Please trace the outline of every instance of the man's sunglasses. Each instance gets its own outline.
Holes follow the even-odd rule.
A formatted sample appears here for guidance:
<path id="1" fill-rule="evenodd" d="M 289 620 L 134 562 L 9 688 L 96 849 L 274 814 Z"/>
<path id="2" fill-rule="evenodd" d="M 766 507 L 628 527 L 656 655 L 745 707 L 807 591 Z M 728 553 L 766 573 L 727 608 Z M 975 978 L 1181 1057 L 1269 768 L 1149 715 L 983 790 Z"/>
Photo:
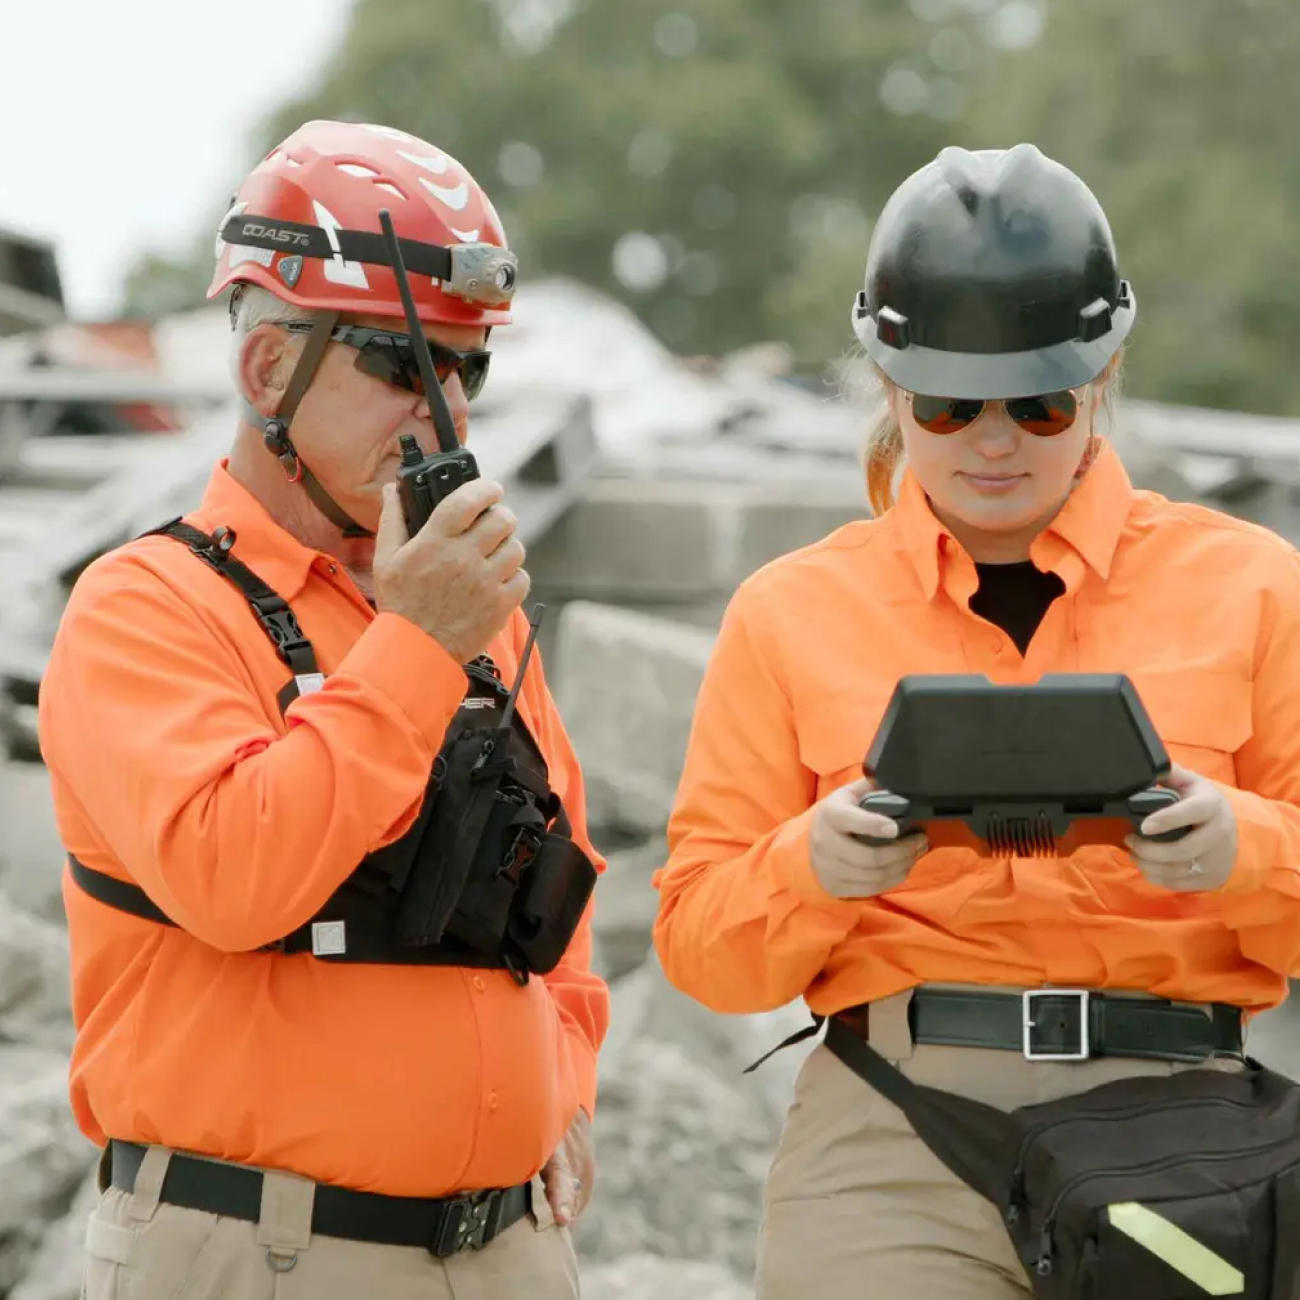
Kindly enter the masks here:
<path id="1" fill-rule="evenodd" d="M 1063 390 L 1039 395 L 1004 399 L 1002 403 L 1009 417 L 1025 432 L 1037 437 L 1051 437 L 1063 433 L 1075 423 L 1078 410 L 1078 400 L 1075 391 Z M 910 394 L 913 415 L 918 425 L 930 433 L 943 435 L 955 433 L 970 426 L 983 412 L 989 403 L 980 399 L 962 399 Z"/>
<path id="2" fill-rule="evenodd" d="M 410 335 L 381 329 L 355 325 L 340 325 L 331 332 L 331 339 L 357 349 L 355 369 L 397 387 L 423 396 L 424 390 Z M 489 350 L 455 351 L 433 340 L 428 341 L 434 369 L 440 384 L 445 384 L 453 373 L 458 374 L 467 400 L 473 400 L 481 393 L 487 378 L 491 355 Z M 290 332 L 307 333 L 314 327 L 311 321 L 278 322 Z"/>

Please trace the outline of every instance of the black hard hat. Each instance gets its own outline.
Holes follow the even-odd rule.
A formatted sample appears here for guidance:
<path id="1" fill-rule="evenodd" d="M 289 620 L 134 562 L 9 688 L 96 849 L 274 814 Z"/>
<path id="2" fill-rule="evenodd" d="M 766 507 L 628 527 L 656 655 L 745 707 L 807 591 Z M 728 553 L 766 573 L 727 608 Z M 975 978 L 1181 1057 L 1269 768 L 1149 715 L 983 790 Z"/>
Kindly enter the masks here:
<path id="1" fill-rule="evenodd" d="M 1027 143 L 1010 149 L 973 152 L 950 146 L 899 186 L 880 213 L 868 251 L 865 288 L 856 299 L 852 320 L 860 342 L 887 376 L 904 390 L 937 396 L 1000 399 L 1080 387 L 1102 372 L 1133 326 L 1136 302 L 1127 282 L 1119 278 L 1113 238 L 1105 214 L 1091 190 L 1072 172 Z"/>

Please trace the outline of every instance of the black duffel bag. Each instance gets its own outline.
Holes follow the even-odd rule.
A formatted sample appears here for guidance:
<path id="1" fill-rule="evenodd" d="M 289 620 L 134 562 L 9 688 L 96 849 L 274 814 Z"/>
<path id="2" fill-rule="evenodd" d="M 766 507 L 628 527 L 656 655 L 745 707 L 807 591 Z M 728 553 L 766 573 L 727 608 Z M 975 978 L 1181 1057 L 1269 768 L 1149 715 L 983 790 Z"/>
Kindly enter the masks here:
<path id="1" fill-rule="evenodd" d="M 1236 1296 L 1248 1300 L 1300 1300 L 1300 1086 L 1247 1057 L 1239 1073 L 1197 1068 L 1164 1077 L 1117 1080 L 1059 1100 L 1006 1111 L 910 1081 L 842 1021 L 831 1018 L 825 1044 L 836 1056 L 903 1111 L 924 1143 L 959 1177 L 996 1206 L 1039 1300 L 1202 1300 L 1208 1296 Z"/>

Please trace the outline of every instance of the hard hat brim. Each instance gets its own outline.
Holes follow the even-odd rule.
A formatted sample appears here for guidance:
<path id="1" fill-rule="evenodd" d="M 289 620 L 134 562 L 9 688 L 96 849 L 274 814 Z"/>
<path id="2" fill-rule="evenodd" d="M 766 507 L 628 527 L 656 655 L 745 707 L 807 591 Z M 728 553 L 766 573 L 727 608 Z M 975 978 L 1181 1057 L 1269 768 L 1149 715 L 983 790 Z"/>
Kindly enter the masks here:
<path id="1" fill-rule="evenodd" d="M 1136 316 L 1136 299 L 1130 294 L 1129 300 L 1113 309 L 1111 330 L 1086 342 L 1077 339 L 1022 352 L 980 353 L 942 351 L 913 344 L 905 348 L 893 348 L 879 339 L 873 317 L 852 312 L 853 330 L 867 353 L 894 384 L 909 392 L 941 397 L 998 400 L 1078 388 L 1100 376 L 1129 333 Z"/>

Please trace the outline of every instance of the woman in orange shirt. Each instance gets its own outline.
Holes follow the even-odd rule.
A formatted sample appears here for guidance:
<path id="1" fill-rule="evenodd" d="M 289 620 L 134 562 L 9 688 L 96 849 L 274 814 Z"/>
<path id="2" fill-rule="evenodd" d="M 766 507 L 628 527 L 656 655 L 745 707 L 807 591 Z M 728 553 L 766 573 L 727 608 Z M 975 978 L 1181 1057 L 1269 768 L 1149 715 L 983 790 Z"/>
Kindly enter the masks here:
<path id="1" fill-rule="evenodd" d="M 875 515 L 771 564 L 745 582 L 731 600 L 703 686 L 669 834 L 671 857 L 660 874 L 655 946 L 670 981 L 719 1013 L 758 1013 L 803 996 L 833 1043 L 866 1043 L 910 1080 L 1008 1112 L 1140 1077 L 1177 1089 L 1184 1071 L 1224 1088 L 1243 1078 L 1242 1015 L 1280 1003 L 1300 954 L 1300 556 L 1270 531 L 1134 488 L 1104 435 L 1121 353 L 1137 308 L 1100 205 L 1080 179 L 1027 144 L 1002 152 L 947 149 L 898 188 L 875 227 L 854 325 L 883 382 L 883 413 L 869 440 L 866 474 Z M 1124 847 L 1089 845 L 1066 857 L 1022 860 L 928 845 L 921 833 L 872 847 L 856 837 L 895 838 L 894 821 L 861 809 L 863 757 L 901 675 L 983 673 L 997 683 L 1031 683 L 1047 673 L 1126 673 L 1170 754 L 1177 804 L 1151 815 Z M 1014 1244 L 1007 1228 L 1018 1212 L 977 1193 L 841 1051 L 818 1045 L 806 1061 L 766 1190 L 758 1285 L 761 1300 L 858 1296 L 1008 1300 L 1077 1293 Z M 1105 1297 L 1240 1293 L 1252 1227 L 1234 1244 L 1135 1204 L 1112 1204 L 1100 1250 L 1129 1282 Z M 1025 1029 L 1025 990 L 1088 990 L 1059 998 L 1038 1026 Z M 1248 1223 L 1235 1209 L 1210 1218 Z M 1175 843 L 1151 837 L 1185 827 Z"/>

